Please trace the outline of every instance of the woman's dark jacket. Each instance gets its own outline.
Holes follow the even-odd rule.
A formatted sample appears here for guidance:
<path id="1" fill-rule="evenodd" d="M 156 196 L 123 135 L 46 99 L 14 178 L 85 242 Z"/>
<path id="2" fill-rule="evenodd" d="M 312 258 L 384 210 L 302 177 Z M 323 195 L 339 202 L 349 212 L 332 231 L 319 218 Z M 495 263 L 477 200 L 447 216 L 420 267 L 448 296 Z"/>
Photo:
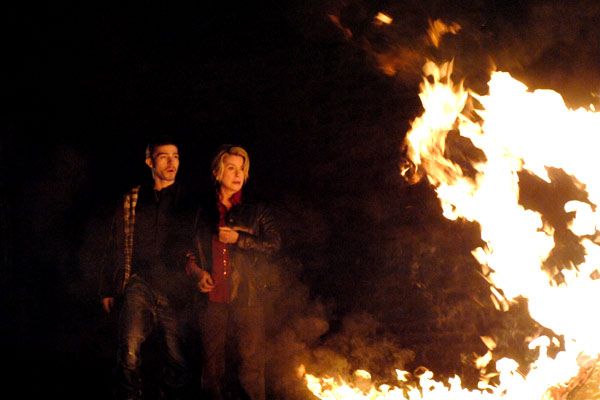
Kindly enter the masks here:
<path id="1" fill-rule="evenodd" d="M 281 238 L 271 211 L 265 204 L 242 203 L 232 207 L 225 216 L 225 222 L 228 227 L 234 228 L 239 234 L 238 242 L 230 247 L 230 264 L 232 268 L 231 278 L 231 301 L 241 305 L 250 306 L 260 305 L 272 279 L 270 268 L 272 264 L 271 258 L 279 249 L 281 245 Z M 219 216 L 215 200 L 210 204 L 206 204 L 198 210 L 195 221 L 195 230 L 194 241 L 196 257 L 200 262 L 200 267 L 210 272 L 212 268 L 212 237 L 217 234 Z"/>

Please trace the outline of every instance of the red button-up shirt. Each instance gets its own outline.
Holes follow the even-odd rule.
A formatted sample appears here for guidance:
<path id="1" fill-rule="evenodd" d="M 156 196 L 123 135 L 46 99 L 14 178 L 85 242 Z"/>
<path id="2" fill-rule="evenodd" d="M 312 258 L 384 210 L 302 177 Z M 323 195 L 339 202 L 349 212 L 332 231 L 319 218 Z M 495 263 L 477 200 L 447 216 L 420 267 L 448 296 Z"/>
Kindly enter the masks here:
<path id="1" fill-rule="evenodd" d="M 212 276 L 215 287 L 209 293 L 209 300 L 214 302 L 223 303 L 229 303 L 231 290 L 231 281 L 230 277 L 232 269 L 230 263 L 230 250 L 232 246 L 218 241 L 218 235 L 214 235 L 212 238 Z M 221 202 L 217 200 L 217 206 L 219 213 L 219 220 L 218 227 L 226 226 L 225 218 L 228 210 Z M 241 203 L 241 191 L 234 194 L 230 200 L 233 206 Z"/>

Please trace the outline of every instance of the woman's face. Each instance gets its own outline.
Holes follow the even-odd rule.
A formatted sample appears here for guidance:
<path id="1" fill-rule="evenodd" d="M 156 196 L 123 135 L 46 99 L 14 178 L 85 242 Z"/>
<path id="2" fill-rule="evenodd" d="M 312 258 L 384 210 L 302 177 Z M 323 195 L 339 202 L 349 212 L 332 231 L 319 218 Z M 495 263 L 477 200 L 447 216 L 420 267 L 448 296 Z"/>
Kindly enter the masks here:
<path id="1" fill-rule="evenodd" d="M 242 187 L 244 183 L 244 172 L 243 170 L 245 159 L 238 155 L 230 155 L 228 154 L 223 157 L 223 167 L 222 176 L 220 182 L 220 188 L 232 193 L 238 192 Z"/>

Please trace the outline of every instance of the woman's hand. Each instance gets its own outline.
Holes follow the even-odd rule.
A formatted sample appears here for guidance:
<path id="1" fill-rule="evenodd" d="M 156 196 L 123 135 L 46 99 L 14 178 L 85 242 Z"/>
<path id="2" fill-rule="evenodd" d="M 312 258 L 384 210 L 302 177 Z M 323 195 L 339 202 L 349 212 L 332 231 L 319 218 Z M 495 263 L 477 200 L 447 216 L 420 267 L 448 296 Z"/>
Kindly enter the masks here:
<path id="1" fill-rule="evenodd" d="M 220 242 L 227 244 L 234 244 L 238 241 L 239 235 L 237 231 L 232 228 L 228 227 L 219 227 L 219 235 L 218 237 Z"/>

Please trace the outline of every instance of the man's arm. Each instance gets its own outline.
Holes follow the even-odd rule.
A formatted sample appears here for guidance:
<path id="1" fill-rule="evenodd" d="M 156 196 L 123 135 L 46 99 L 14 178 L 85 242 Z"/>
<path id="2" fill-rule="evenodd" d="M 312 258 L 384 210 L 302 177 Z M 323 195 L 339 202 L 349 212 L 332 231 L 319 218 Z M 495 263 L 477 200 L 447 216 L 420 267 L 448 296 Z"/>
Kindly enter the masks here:
<path id="1" fill-rule="evenodd" d="M 107 245 L 106 244 L 107 251 L 104 252 L 104 256 L 102 258 L 102 266 L 100 274 L 99 296 L 101 300 L 101 304 L 103 309 L 106 313 L 110 313 L 114 306 L 115 300 L 115 296 L 117 292 L 115 278 L 117 271 L 117 250 L 116 235 L 118 227 L 117 219 L 118 217 L 118 212 L 114 212 L 109 230 L 108 237 L 106 241 Z"/>

